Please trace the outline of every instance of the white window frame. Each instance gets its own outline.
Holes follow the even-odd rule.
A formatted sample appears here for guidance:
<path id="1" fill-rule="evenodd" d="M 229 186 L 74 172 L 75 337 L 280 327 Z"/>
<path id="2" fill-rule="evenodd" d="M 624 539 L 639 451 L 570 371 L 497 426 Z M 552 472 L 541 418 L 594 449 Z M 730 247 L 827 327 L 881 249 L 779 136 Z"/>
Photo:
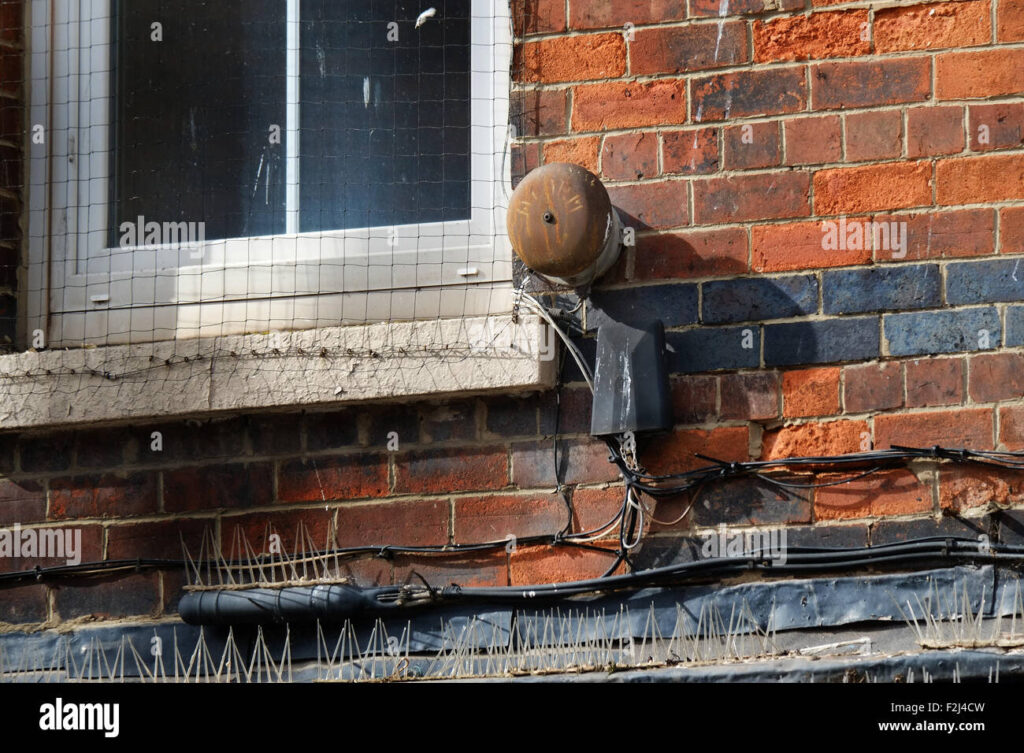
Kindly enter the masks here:
<path id="1" fill-rule="evenodd" d="M 30 0 L 29 173 L 26 338 L 42 330 L 48 347 L 123 344 L 279 330 L 297 330 L 364 322 L 477 316 L 502 313 L 511 310 L 512 251 L 505 232 L 505 212 L 510 191 L 509 122 L 511 27 L 507 2 L 471 0 L 471 216 L 470 220 L 207 241 L 194 247 L 147 246 L 105 249 L 108 237 L 110 0 Z M 299 83 L 295 54 L 289 54 L 286 129 L 287 192 L 291 194 L 286 231 L 295 227 L 298 189 L 297 154 Z M 300 0 L 288 0 L 288 50 L 298 49 Z M 34 124 L 43 124 L 44 146 L 31 141 Z"/>

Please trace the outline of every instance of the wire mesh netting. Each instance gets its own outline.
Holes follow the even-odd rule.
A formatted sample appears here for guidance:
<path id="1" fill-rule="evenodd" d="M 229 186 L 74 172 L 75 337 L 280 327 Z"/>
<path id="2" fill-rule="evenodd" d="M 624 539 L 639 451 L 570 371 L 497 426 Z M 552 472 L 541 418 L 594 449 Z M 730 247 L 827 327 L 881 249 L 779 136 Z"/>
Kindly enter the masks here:
<path id="1" fill-rule="evenodd" d="M 512 96 L 512 12 L 505 4 L 479 0 L 373 0 L 85 0 L 80 3 L 26 0 L 3 31 L 22 60 L 21 81 L 4 81 L 17 95 L 3 100 L 6 143 L 23 154 L 4 160 L 3 192 L 21 203 L 19 223 L 2 238 L 17 261 L 7 269 L 19 311 L 6 322 L 9 352 L 42 352 L 0 366 L 0 387 L 16 400 L 34 394 L 75 396 L 118 381 L 117 395 L 134 397 L 153 386 L 189 395 L 208 375 L 239 376 L 250 384 L 307 384 L 320 400 L 366 397 L 366 385 L 382 383 L 395 393 L 457 391 L 466 377 L 450 365 L 483 358 L 509 359 L 532 347 L 514 314 L 513 256 L 505 231 L 505 211 L 512 188 L 512 148 L 527 100 Z M 47 423 L 88 418 L 57 400 Z"/>

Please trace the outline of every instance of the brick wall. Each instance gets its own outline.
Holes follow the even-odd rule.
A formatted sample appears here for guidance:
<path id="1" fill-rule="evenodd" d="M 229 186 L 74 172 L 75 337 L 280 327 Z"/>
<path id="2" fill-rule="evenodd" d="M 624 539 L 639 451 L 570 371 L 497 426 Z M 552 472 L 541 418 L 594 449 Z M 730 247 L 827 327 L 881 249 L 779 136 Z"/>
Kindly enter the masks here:
<path id="1" fill-rule="evenodd" d="M 24 93 L 23 84 L 24 64 L 23 0 L 0 0 L 0 352 L 4 352 L 13 344 L 15 336 L 16 310 L 15 292 L 21 236 L 22 194 L 23 109 Z"/>
<path id="2" fill-rule="evenodd" d="M 655 314 L 666 323 L 676 425 L 670 434 L 641 443 L 641 461 L 655 473 L 702 466 L 695 452 L 730 460 L 845 453 L 900 444 L 1024 450 L 1024 279 L 1016 269 L 1024 235 L 1024 1 L 1005 0 L 900 4 L 787 0 L 514 0 L 516 28 L 514 171 L 519 175 L 542 163 L 569 159 L 599 173 L 638 240 L 587 303 L 581 348 L 593 357 L 593 328 L 605 318 Z M 590 396 L 578 373 L 567 365 L 559 393 L 351 408 L 335 412 L 229 416 L 213 420 L 0 436 L 0 525 L 80 527 L 86 560 L 180 557 L 179 535 L 196 551 L 207 527 L 230 549 L 239 526 L 259 549 L 271 524 L 291 549 L 299 521 L 316 541 L 335 545 L 467 543 L 558 532 L 572 504 L 574 530 L 588 530 L 611 518 L 621 503 L 622 486 L 602 444 L 588 437 Z M 744 479 L 705 487 L 697 496 L 656 502 L 658 521 L 687 516 L 673 526 L 654 522 L 635 561 L 643 568 L 693 556 L 699 530 L 717 526 L 786 525 L 791 545 L 859 546 L 939 533 L 1021 541 L 1024 473 L 919 464 L 845 485 L 789 493 Z M 0 622 L 52 624 L 75 619 L 173 615 L 184 574 L 173 570 L 4 588 Z M 598 576 L 615 560 L 607 554 L 580 549 L 519 546 L 515 551 L 450 558 L 368 557 L 348 564 L 359 584 L 406 582 L 418 573 L 433 584 L 517 584 Z M 0 200 L 17 203 L 19 138 L 0 141 L 5 173 Z M 5 72 L 19 39 L 3 37 L 2 112 L 16 111 L 20 89 Z M 17 225 L 4 218 L 0 254 L 17 249 Z M 802 474 L 801 482 L 835 480 L 833 474 Z M 3 570 L 22 570 L 26 563 L 0 559 Z M 0 0 L 5 17 L 20 6 Z"/>

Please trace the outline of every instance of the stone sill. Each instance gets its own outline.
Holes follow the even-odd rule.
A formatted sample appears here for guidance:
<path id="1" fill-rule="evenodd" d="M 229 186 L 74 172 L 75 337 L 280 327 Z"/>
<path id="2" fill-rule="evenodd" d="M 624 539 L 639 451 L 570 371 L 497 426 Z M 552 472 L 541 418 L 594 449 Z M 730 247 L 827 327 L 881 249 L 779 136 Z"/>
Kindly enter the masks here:
<path id="1" fill-rule="evenodd" d="M 557 349 L 554 333 L 536 316 L 521 316 L 517 325 L 508 315 L 412 322 L 393 322 L 298 331 L 56 351 L 29 352 L 0 356 L 0 431 L 123 423 L 156 419 L 194 418 L 219 413 L 295 408 L 317 409 L 359 402 L 403 401 L 496 393 L 507 394 L 551 388 L 556 381 Z"/>

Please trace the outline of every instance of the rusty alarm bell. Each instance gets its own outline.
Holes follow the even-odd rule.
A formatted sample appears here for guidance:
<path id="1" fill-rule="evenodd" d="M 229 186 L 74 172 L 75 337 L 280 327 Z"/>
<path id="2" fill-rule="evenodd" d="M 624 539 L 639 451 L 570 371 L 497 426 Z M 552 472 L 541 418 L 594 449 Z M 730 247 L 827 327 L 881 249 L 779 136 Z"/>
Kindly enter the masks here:
<path id="1" fill-rule="evenodd" d="M 616 261 L 621 250 L 621 223 L 604 186 L 596 176 L 578 165 L 566 163 L 553 163 L 533 170 L 525 177 L 512 194 L 507 215 L 507 229 L 514 250 L 526 266 L 538 274 L 575 287 L 584 287 L 605 273 Z"/>

